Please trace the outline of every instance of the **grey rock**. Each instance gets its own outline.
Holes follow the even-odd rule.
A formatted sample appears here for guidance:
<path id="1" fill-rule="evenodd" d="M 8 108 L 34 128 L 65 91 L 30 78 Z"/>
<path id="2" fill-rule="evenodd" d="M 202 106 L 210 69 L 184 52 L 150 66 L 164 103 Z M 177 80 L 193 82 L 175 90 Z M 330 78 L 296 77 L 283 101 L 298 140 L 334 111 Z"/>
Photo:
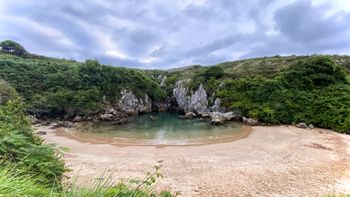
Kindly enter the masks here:
<path id="1" fill-rule="evenodd" d="M 218 112 L 212 112 L 211 114 L 210 112 L 211 123 L 216 125 L 221 124 L 223 124 L 225 121 L 232 120 L 232 119 L 238 117 L 236 116 L 238 115 L 233 112 L 228 112 L 224 113 Z"/>
<path id="2" fill-rule="evenodd" d="M 190 80 L 181 80 L 176 82 L 175 87 L 173 90 L 173 96 L 175 97 L 176 101 L 180 108 L 186 112 L 195 112 L 199 113 L 208 112 L 208 101 L 207 94 L 202 85 L 202 83 L 194 93 L 190 95 L 187 86 L 186 88 L 186 83 L 190 82 L 188 81 Z"/>
<path id="3" fill-rule="evenodd" d="M 184 110 L 185 112 L 189 112 L 190 110 L 191 97 L 189 96 L 188 95 L 188 91 L 187 87 L 185 87 L 189 80 L 181 80 L 176 82 L 175 87 L 173 90 L 173 96 L 174 96 L 179 107 L 180 108 Z"/>
<path id="4" fill-rule="evenodd" d="M 73 120 L 74 122 L 78 122 L 82 121 L 82 117 L 78 115 L 76 116 L 75 116 Z"/>
<path id="5" fill-rule="evenodd" d="M 206 112 L 199 114 L 203 117 L 210 117 L 211 113 L 207 112 Z"/>
<path id="6" fill-rule="evenodd" d="M 314 129 L 314 125 L 313 124 L 309 124 L 308 127 L 310 129 Z"/>
<path id="7" fill-rule="evenodd" d="M 151 111 L 152 109 L 152 101 L 147 94 L 145 96 L 143 100 L 142 99 L 138 99 L 131 91 L 128 91 L 124 89 L 121 92 L 121 99 L 120 99 L 118 104 L 121 110 L 128 114 L 136 115 L 137 114 L 140 112 L 144 112 Z"/>
<path id="8" fill-rule="evenodd" d="M 193 119 L 191 118 L 196 117 L 196 114 L 192 112 L 188 112 L 184 115 L 180 115 L 179 117 L 183 119 Z"/>
<path id="9" fill-rule="evenodd" d="M 185 116 L 190 118 L 195 117 L 196 117 L 196 114 L 192 112 L 187 112 Z"/>
<path id="10" fill-rule="evenodd" d="M 225 108 L 223 107 L 221 107 L 221 100 L 220 98 L 216 98 L 212 107 L 210 107 L 210 111 L 215 112 L 224 112 L 225 110 Z"/>
<path id="11" fill-rule="evenodd" d="M 39 131 L 35 133 L 38 135 L 46 135 L 48 133 L 45 131 Z"/>
<path id="12" fill-rule="evenodd" d="M 226 119 L 221 113 L 217 112 L 213 112 L 210 117 L 211 119 L 211 123 L 215 125 L 220 125 L 225 124 L 223 123 L 227 120 Z"/>
<path id="13" fill-rule="evenodd" d="M 296 127 L 305 129 L 306 127 L 307 129 L 307 124 L 302 122 L 303 123 L 300 123 L 296 124 Z"/>
<path id="14" fill-rule="evenodd" d="M 100 121 L 112 121 L 116 124 L 121 124 L 127 122 L 128 118 L 128 116 L 122 112 L 117 110 L 113 108 L 109 108 L 111 109 L 107 109 L 104 113 L 97 115 L 98 116 L 94 118 Z"/>
<path id="15" fill-rule="evenodd" d="M 221 114 L 226 120 L 230 120 L 238 116 L 233 112 L 227 112 L 225 113 L 221 113 Z"/>
<path id="16" fill-rule="evenodd" d="M 247 124 L 253 126 L 258 124 L 258 120 L 256 119 L 243 117 L 242 121 Z"/>
<path id="17" fill-rule="evenodd" d="M 194 110 L 194 111 L 199 113 L 206 112 L 208 111 L 207 107 L 208 105 L 208 101 L 206 91 L 204 89 L 202 84 L 201 84 L 195 93 L 192 95 L 190 105 L 190 109 Z"/>
<path id="18" fill-rule="evenodd" d="M 58 128 L 63 128 L 61 127 L 66 128 L 70 128 L 74 126 L 74 123 L 73 123 L 69 121 L 58 121 L 54 123 L 53 123 L 52 127 L 53 129 Z"/>

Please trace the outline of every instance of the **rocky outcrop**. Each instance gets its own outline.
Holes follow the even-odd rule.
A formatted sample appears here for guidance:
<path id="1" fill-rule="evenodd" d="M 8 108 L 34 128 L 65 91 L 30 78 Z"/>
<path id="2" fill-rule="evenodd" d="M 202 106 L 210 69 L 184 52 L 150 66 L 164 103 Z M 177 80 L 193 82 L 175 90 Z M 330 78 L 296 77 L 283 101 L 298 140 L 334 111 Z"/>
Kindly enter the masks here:
<path id="1" fill-rule="evenodd" d="M 188 112 L 184 115 L 180 115 L 179 117 L 183 119 L 193 119 L 191 118 L 198 116 L 194 113 L 192 112 Z"/>
<path id="2" fill-rule="evenodd" d="M 181 80 L 176 82 L 175 87 L 173 90 L 173 95 L 175 98 L 178 105 L 180 109 L 184 110 L 185 112 L 189 112 L 190 110 L 191 96 L 188 96 L 188 88 L 185 86 L 188 81 L 189 80 Z"/>
<path id="3" fill-rule="evenodd" d="M 253 126 L 258 124 L 258 120 L 256 119 L 243 117 L 242 119 L 243 123 L 245 123 L 249 125 Z"/>
<path id="4" fill-rule="evenodd" d="M 299 128 L 308 129 L 306 128 L 313 129 L 314 129 L 314 125 L 312 124 L 307 125 L 306 123 L 302 122 L 295 125 L 295 126 Z"/>
<path id="5" fill-rule="evenodd" d="M 213 112 L 213 114 L 212 112 L 210 116 L 211 120 L 211 123 L 215 125 L 220 125 L 225 124 L 223 123 L 227 120 L 218 112 Z"/>
<path id="6" fill-rule="evenodd" d="M 237 117 L 238 115 L 236 113 L 232 112 L 221 113 L 219 112 L 212 112 L 211 114 L 210 112 L 211 123 L 215 125 L 225 124 L 223 123 L 226 121 L 231 120 Z"/>
<path id="7" fill-rule="evenodd" d="M 53 123 L 51 127 L 52 129 L 61 128 L 69 128 L 74 127 L 74 123 L 73 123 L 69 121 L 57 121 Z"/>
<path id="8" fill-rule="evenodd" d="M 300 123 L 296 124 L 296 127 L 301 128 L 305 128 L 303 129 L 307 128 L 307 124 L 302 122 L 303 123 Z"/>
<path id="9" fill-rule="evenodd" d="M 126 113 L 130 115 L 136 115 L 140 112 L 148 112 L 152 111 L 152 101 L 146 93 L 144 99 L 139 99 L 130 91 L 125 90 L 127 89 L 123 89 L 121 92 L 121 98 L 119 101 L 118 105 L 121 110 Z"/>
<path id="10" fill-rule="evenodd" d="M 187 80 L 181 80 L 177 82 L 176 81 L 175 87 L 173 90 L 173 96 L 174 96 L 179 107 L 186 112 L 195 112 L 201 114 L 199 113 L 204 113 L 208 111 L 208 101 L 207 94 L 202 85 L 202 83 L 195 92 L 190 96 L 188 93 L 189 93 L 188 89 L 185 85 L 185 83 L 189 81 Z"/>
<path id="11" fill-rule="evenodd" d="M 203 113 L 208 111 L 208 103 L 207 94 L 202 85 L 203 84 L 201 84 L 195 93 L 192 95 L 189 108 L 194 111 L 198 113 Z"/>
<path id="12" fill-rule="evenodd" d="M 216 98 L 212 107 L 210 107 L 210 111 L 215 112 L 224 112 L 225 110 L 225 108 L 221 106 L 221 100 L 220 98 Z"/>
<path id="13" fill-rule="evenodd" d="M 113 123 L 111 124 L 120 124 L 127 123 L 128 121 L 128 116 L 122 112 L 117 110 L 113 108 L 107 110 L 103 113 L 99 114 L 96 118 L 100 121 L 109 121 Z"/>

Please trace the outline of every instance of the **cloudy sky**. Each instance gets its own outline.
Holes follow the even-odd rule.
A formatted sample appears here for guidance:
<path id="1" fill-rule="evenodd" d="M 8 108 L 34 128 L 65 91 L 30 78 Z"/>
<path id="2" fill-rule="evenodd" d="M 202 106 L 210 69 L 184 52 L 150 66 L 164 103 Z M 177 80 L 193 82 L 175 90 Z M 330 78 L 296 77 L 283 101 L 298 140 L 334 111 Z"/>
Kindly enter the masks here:
<path id="1" fill-rule="evenodd" d="M 210 65 L 221 62 L 260 56 L 325 53 L 330 54 L 350 54 L 350 0 L 247 0 L 243 1 L 229 0 L 58 0 L 25 1 L 20 0 L 0 0 L 0 40 L 10 39 L 21 43 L 28 51 L 39 54 L 82 61 L 86 59 L 96 59 L 105 64 L 143 68 L 155 68 L 162 69 L 195 64 Z"/>

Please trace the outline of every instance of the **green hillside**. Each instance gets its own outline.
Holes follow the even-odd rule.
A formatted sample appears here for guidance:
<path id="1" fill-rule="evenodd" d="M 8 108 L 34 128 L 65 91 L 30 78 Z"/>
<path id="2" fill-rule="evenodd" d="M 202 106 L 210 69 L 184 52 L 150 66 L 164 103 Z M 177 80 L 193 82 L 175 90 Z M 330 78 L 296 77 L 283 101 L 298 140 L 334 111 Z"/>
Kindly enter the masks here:
<path id="1" fill-rule="evenodd" d="M 156 70 L 141 70 L 103 65 L 94 60 L 88 60 L 83 63 L 61 59 L 49 58 L 31 54 L 18 44 L 14 44 L 15 49 L 0 52 L 0 78 L 4 80 L 18 92 L 24 99 L 29 113 L 44 114 L 49 117 L 65 117 L 71 118 L 78 114 L 93 114 L 117 104 L 122 89 L 130 90 L 138 97 L 143 99 L 146 93 L 154 102 L 170 102 L 176 82 L 183 79 L 189 79 L 188 88 L 194 91 L 202 83 L 209 97 L 220 97 L 227 110 L 239 110 L 244 116 L 258 119 L 261 123 L 272 124 L 290 124 L 298 122 L 302 122 L 347 133 L 350 129 L 350 101 L 349 82 L 350 56 L 340 56 L 336 55 L 328 56 L 323 55 L 301 56 L 291 56 L 283 57 L 279 56 L 258 58 L 222 63 L 217 65 L 206 67 L 198 65 L 166 71 Z M 160 87 L 161 77 L 166 76 L 165 86 Z M 209 105 L 213 104 L 213 100 L 209 100 Z M 19 53 L 12 53 L 18 49 Z"/>
<path id="2" fill-rule="evenodd" d="M 49 58 L 33 55 L 19 56 L 11 54 L 0 53 L 0 77 L 16 89 L 25 100 L 29 111 L 45 114 L 49 116 L 57 116 L 69 114 L 84 114 L 95 113 L 104 108 L 115 104 L 120 96 L 120 91 L 124 89 L 130 90 L 137 96 L 143 99 L 146 93 L 153 101 L 161 101 L 165 99 L 165 93 L 159 86 L 156 80 L 139 70 L 120 67 L 115 67 L 103 65 L 94 60 L 88 60 L 83 63 L 59 59 Z"/>

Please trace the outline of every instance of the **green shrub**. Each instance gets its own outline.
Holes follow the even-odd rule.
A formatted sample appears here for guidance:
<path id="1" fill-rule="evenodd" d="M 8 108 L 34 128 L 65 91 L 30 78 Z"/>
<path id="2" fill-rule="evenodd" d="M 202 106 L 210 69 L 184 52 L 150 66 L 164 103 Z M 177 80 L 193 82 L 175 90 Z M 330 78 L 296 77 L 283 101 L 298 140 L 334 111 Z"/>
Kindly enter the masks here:
<path id="1" fill-rule="evenodd" d="M 166 97 L 166 92 L 160 87 L 158 82 L 143 72 L 139 70 L 120 67 L 114 67 L 102 65 L 94 60 L 88 60 L 84 63 L 80 63 L 56 59 L 34 57 L 30 58 L 24 58 L 8 55 L 0 54 L 0 77 L 7 81 L 24 99 L 28 107 L 28 110 L 34 112 L 44 112 L 57 117 L 74 112 L 81 113 L 94 113 L 107 105 L 115 105 L 120 97 L 120 93 L 123 88 L 131 91 L 138 97 L 144 99 L 146 93 L 153 101 L 163 101 Z"/>
<path id="2" fill-rule="evenodd" d="M 13 54 L 20 56 L 22 56 L 26 54 L 27 53 L 25 49 L 19 43 L 9 40 L 5 40 L 0 43 L 0 47 L 2 52 Z"/>
<path id="3" fill-rule="evenodd" d="M 44 177 L 39 181 L 44 185 L 50 185 L 54 184 L 59 185 L 63 174 L 65 170 L 63 161 L 60 160 L 59 157 L 52 147 L 43 144 L 41 139 L 34 135 L 30 125 L 30 121 L 26 116 L 23 110 L 23 103 L 18 99 L 16 100 L 11 100 L 5 105 L 0 105 L 0 159 L 7 164 L 13 164 L 17 166 L 19 172 L 30 175 Z"/>
<path id="4" fill-rule="evenodd" d="M 350 87 L 345 70 L 335 64 L 329 57 L 319 56 L 307 60 L 298 62 L 272 79 L 267 79 L 262 77 L 258 77 L 246 79 L 230 80 L 225 81 L 225 88 L 219 90 L 218 95 L 222 98 L 224 105 L 232 109 L 240 109 L 245 116 L 257 118 L 262 122 L 276 124 L 282 123 L 286 124 L 290 124 L 294 122 L 302 122 L 311 123 L 320 127 L 333 129 L 340 132 L 350 132 Z"/>

